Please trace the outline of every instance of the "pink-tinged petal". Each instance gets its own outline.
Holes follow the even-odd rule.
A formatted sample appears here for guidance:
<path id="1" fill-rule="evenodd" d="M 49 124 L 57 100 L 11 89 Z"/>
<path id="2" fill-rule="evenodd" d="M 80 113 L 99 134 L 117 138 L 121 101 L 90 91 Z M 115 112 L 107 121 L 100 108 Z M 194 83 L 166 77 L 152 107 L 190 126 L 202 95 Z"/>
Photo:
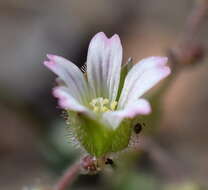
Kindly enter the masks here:
<path id="1" fill-rule="evenodd" d="M 124 109 L 116 111 L 109 112 L 105 112 L 103 115 L 104 121 L 105 121 L 114 129 L 116 129 L 120 124 L 123 120 L 124 119 L 131 119 L 139 115 L 146 115 L 150 113 L 151 112 L 151 108 L 149 103 L 147 100 L 143 99 L 138 99 L 138 100 L 126 106 Z"/>
<path id="2" fill-rule="evenodd" d="M 109 40 L 103 32 L 99 32 L 101 33 L 96 34 L 91 41 L 89 46 L 87 60 L 87 74 L 89 83 L 95 97 L 105 97 L 110 99 L 111 100 L 115 100 L 117 95 L 118 88 L 120 79 L 120 74 L 122 59 L 122 48 L 119 36 L 115 34 Z"/>
<path id="3" fill-rule="evenodd" d="M 71 111 L 77 112 L 88 118 L 92 120 L 96 120 L 97 118 L 96 114 L 92 111 L 83 105 L 79 103 L 76 99 L 69 94 L 69 89 L 66 87 L 62 86 L 58 86 L 53 89 L 53 94 L 58 100 L 58 104 L 60 107 L 60 108 Z"/>
<path id="4" fill-rule="evenodd" d="M 166 57 L 151 57 L 142 60 L 138 63 L 134 65 L 127 75 L 126 80 L 125 78 L 124 86 L 122 90 L 121 96 L 120 96 L 118 108 L 122 109 L 123 108 L 128 104 L 135 101 L 136 100 L 155 85 L 161 80 L 168 76 L 171 72 L 169 67 L 166 64 L 168 60 Z"/>
<path id="5" fill-rule="evenodd" d="M 74 98 L 70 95 L 69 90 L 67 87 L 59 86 L 61 87 L 56 87 L 53 89 L 53 93 L 54 97 L 58 98 L 58 103 L 61 108 L 73 111 L 82 112 L 86 111 L 87 109 L 82 105 Z"/>
<path id="6" fill-rule="evenodd" d="M 89 93 L 86 80 L 84 78 L 83 74 L 76 65 L 64 58 L 59 56 L 53 55 L 47 55 L 49 61 L 45 61 L 44 64 L 47 67 L 55 73 L 62 81 L 63 82 L 65 83 L 69 90 L 69 94 L 80 101 L 81 102 L 85 102 L 87 101 L 89 97 Z"/>

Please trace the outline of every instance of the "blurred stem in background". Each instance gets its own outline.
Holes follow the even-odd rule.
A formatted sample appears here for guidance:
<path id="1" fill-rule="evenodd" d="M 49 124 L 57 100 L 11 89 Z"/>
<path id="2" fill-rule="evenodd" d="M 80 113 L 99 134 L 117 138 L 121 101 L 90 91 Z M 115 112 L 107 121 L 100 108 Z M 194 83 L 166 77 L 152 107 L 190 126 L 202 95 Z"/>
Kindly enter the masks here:
<path id="1" fill-rule="evenodd" d="M 195 7 L 187 19 L 187 23 L 185 25 L 185 30 L 182 34 L 179 43 L 176 47 L 172 47 L 168 50 L 167 54 L 169 58 L 169 63 L 172 68 L 172 72 L 171 76 L 162 83 L 159 89 L 157 89 L 152 93 L 148 94 L 148 100 L 149 98 L 152 107 L 153 113 L 149 115 L 140 117 L 138 122 L 145 123 L 144 128 L 147 128 L 145 136 L 141 138 L 138 144 L 137 151 L 142 150 L 148 153 L 151 159 L 155 164 L 160 171 L 168 177 L 177 181 L 183 180 L 188 169 L 189 168 L 185 168 L 163 149 L 154 139 L 150 134 L 157 134 L 158 127 L 160 127 L 160 123 L 162 116 L 162 106 L 163 97 L 166 91 L 170 86 L 172 82 L 176 77 L 181 70 L 194 65 L 200 62 L 204 57 L 204 50 L 203 45 L 198 42 L 196 36 L 208 15 L 208 0 L 198 0 Z M 149 130 L 148 127 L 152 127 Z"/>

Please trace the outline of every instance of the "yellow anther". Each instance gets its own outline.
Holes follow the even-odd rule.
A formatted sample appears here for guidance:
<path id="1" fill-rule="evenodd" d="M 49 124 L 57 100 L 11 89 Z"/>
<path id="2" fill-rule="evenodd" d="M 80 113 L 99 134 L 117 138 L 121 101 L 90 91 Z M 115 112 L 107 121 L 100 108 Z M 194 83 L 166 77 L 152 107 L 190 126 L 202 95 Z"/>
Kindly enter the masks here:
<path id="1" fill-rule="evenodd" d="M 98 106 L 94 106 L 93 109 L 93 111 L 97 113 L 98 111 L 99 113 L 99 107 Z"/>
<path id="2" fill-rule="evenodd" d="M 112 101 L 114 102 L 111 102 L 110 107 L 111 110 L 115 110 L 116 106 L 117 106 L 117 102 L 116 101 Z"/>
<path id="3" fill-rule="evenodd" d="M 109 103 L 109 99 L 105 98 L 103 101 L 103 103 L 104 105 Z"/>
<path id="4" fill-rule="evenodd" d="M 101 110 L 99 111 L 104 112 L 110 111 L 108 108 L 104 106 L 105 107 L 101 107 Z"/>
<path id="5" fill-rule="evenodd" d="M 96 106 L 97 100 L 98 99 L 93 99 L 90 103 L 91 106 Z"/>
<path id="6" fill-rule="evenodd" d="M 89 104 L 89 105 L 94 112 L 99 113 L 105 112 L 112 111 L 116 109 L 117 103 L 116 101 L 110 102 L 109 99 L 100 97 L 97 98 L 92 100 Z"/>

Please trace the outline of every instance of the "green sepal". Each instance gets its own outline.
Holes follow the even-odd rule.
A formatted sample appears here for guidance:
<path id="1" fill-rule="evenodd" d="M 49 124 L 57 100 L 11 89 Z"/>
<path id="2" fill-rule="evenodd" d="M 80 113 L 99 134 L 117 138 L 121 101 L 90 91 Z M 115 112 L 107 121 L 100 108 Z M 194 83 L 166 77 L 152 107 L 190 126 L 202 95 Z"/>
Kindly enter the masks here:
<path id="1" fill-rule="evenodd" d="M 69 123 L 68 121 L 69 126 L 68 126 L 74 137 L 78 140 L 81 145 L 89 154 L 98 158 L 104 156 L 109 153 L 121 151 L 122 150 L 128 146 L 131 133 L 131 121 L 127 120 L 124 120 L 116 130 L 115 130 L 101 122 L 100 122 L 99 118 L 95 119 L 93 119 L 88 116 L 84 114 L 68 111 Z"/>
<path id="2" fill-rule="evenodd" d="M 116 152 L 121 151 L 127 147 L 129 143 L 130 138 L 132 130 L 132 121 L 130 120 L 125 119 L 120 125 L 120 126 L 114 130 L 113 137 L 112 136 L 112 141 L 111 152 Z"/>

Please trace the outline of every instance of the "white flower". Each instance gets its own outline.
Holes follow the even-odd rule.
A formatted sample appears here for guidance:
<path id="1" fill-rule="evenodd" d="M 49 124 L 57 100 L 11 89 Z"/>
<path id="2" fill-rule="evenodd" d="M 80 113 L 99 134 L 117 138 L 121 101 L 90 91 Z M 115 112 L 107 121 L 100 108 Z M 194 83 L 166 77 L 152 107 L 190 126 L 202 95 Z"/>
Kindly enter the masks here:
<path id="1" fill-rule="evenodd" d="M 109 140 L 108 135 L 114 137 L 112 134 L 121 127 L 123 122 L 127 120 L 130 120 L 140 115 L 145 115 L 151 112 L 150 106 L 147 100 L 141 98 L 145 93 L 162 79 L 166 77 L 170 74 L 170 68 L 166 65 L 167 61 L 167 57 L 150 57 L 142 60 L 133 66 L 125 76 L 124 81 L 119 82 L 122 72 L 122 48 L 119 36 L 114 34 L 109 40 L 104 33 L 100 32 L 94 36 L 90 43 L 88 52 L 86 65 L 87 67 L 86 74 L 83 74 L 76 65 L 62 57 L 54 55 L 48 55 L 49 61 L 45 61 L 44 64 L 57 75 L 62 82 L 63 85 L 54 88 L 53 93 L 59 100 L 59 105 L 70 113 L 78 113 L 91 120 L 83 124 L 82 129 L 90 126 L 87 125 L 91 125 L 90 121 L 96 122 L 93 128 L 104 128 L 104 131 L 110 131 L 102 140 Z M 109 151 L 116 151 L 115 145 L 111 142 L 109 146 L 111 150 L 100 151 L 104 153 L 92 153 L 97 147 L 91 142 L 90 146 L 94 146 L 91 151 L 87 150 L 92 154 L 101 155 Z M 80 140 L 82 145 L 87 149 L 82 141 L 84 137 L 79 138 L 79 134 L 75 136 Z M 99 135 L 95 134 L 95 143 L 99 143 Z M 94 134 L 94 130 L 90 132 Z M 99 152 L 99 150 L 94 151 Z"/>

